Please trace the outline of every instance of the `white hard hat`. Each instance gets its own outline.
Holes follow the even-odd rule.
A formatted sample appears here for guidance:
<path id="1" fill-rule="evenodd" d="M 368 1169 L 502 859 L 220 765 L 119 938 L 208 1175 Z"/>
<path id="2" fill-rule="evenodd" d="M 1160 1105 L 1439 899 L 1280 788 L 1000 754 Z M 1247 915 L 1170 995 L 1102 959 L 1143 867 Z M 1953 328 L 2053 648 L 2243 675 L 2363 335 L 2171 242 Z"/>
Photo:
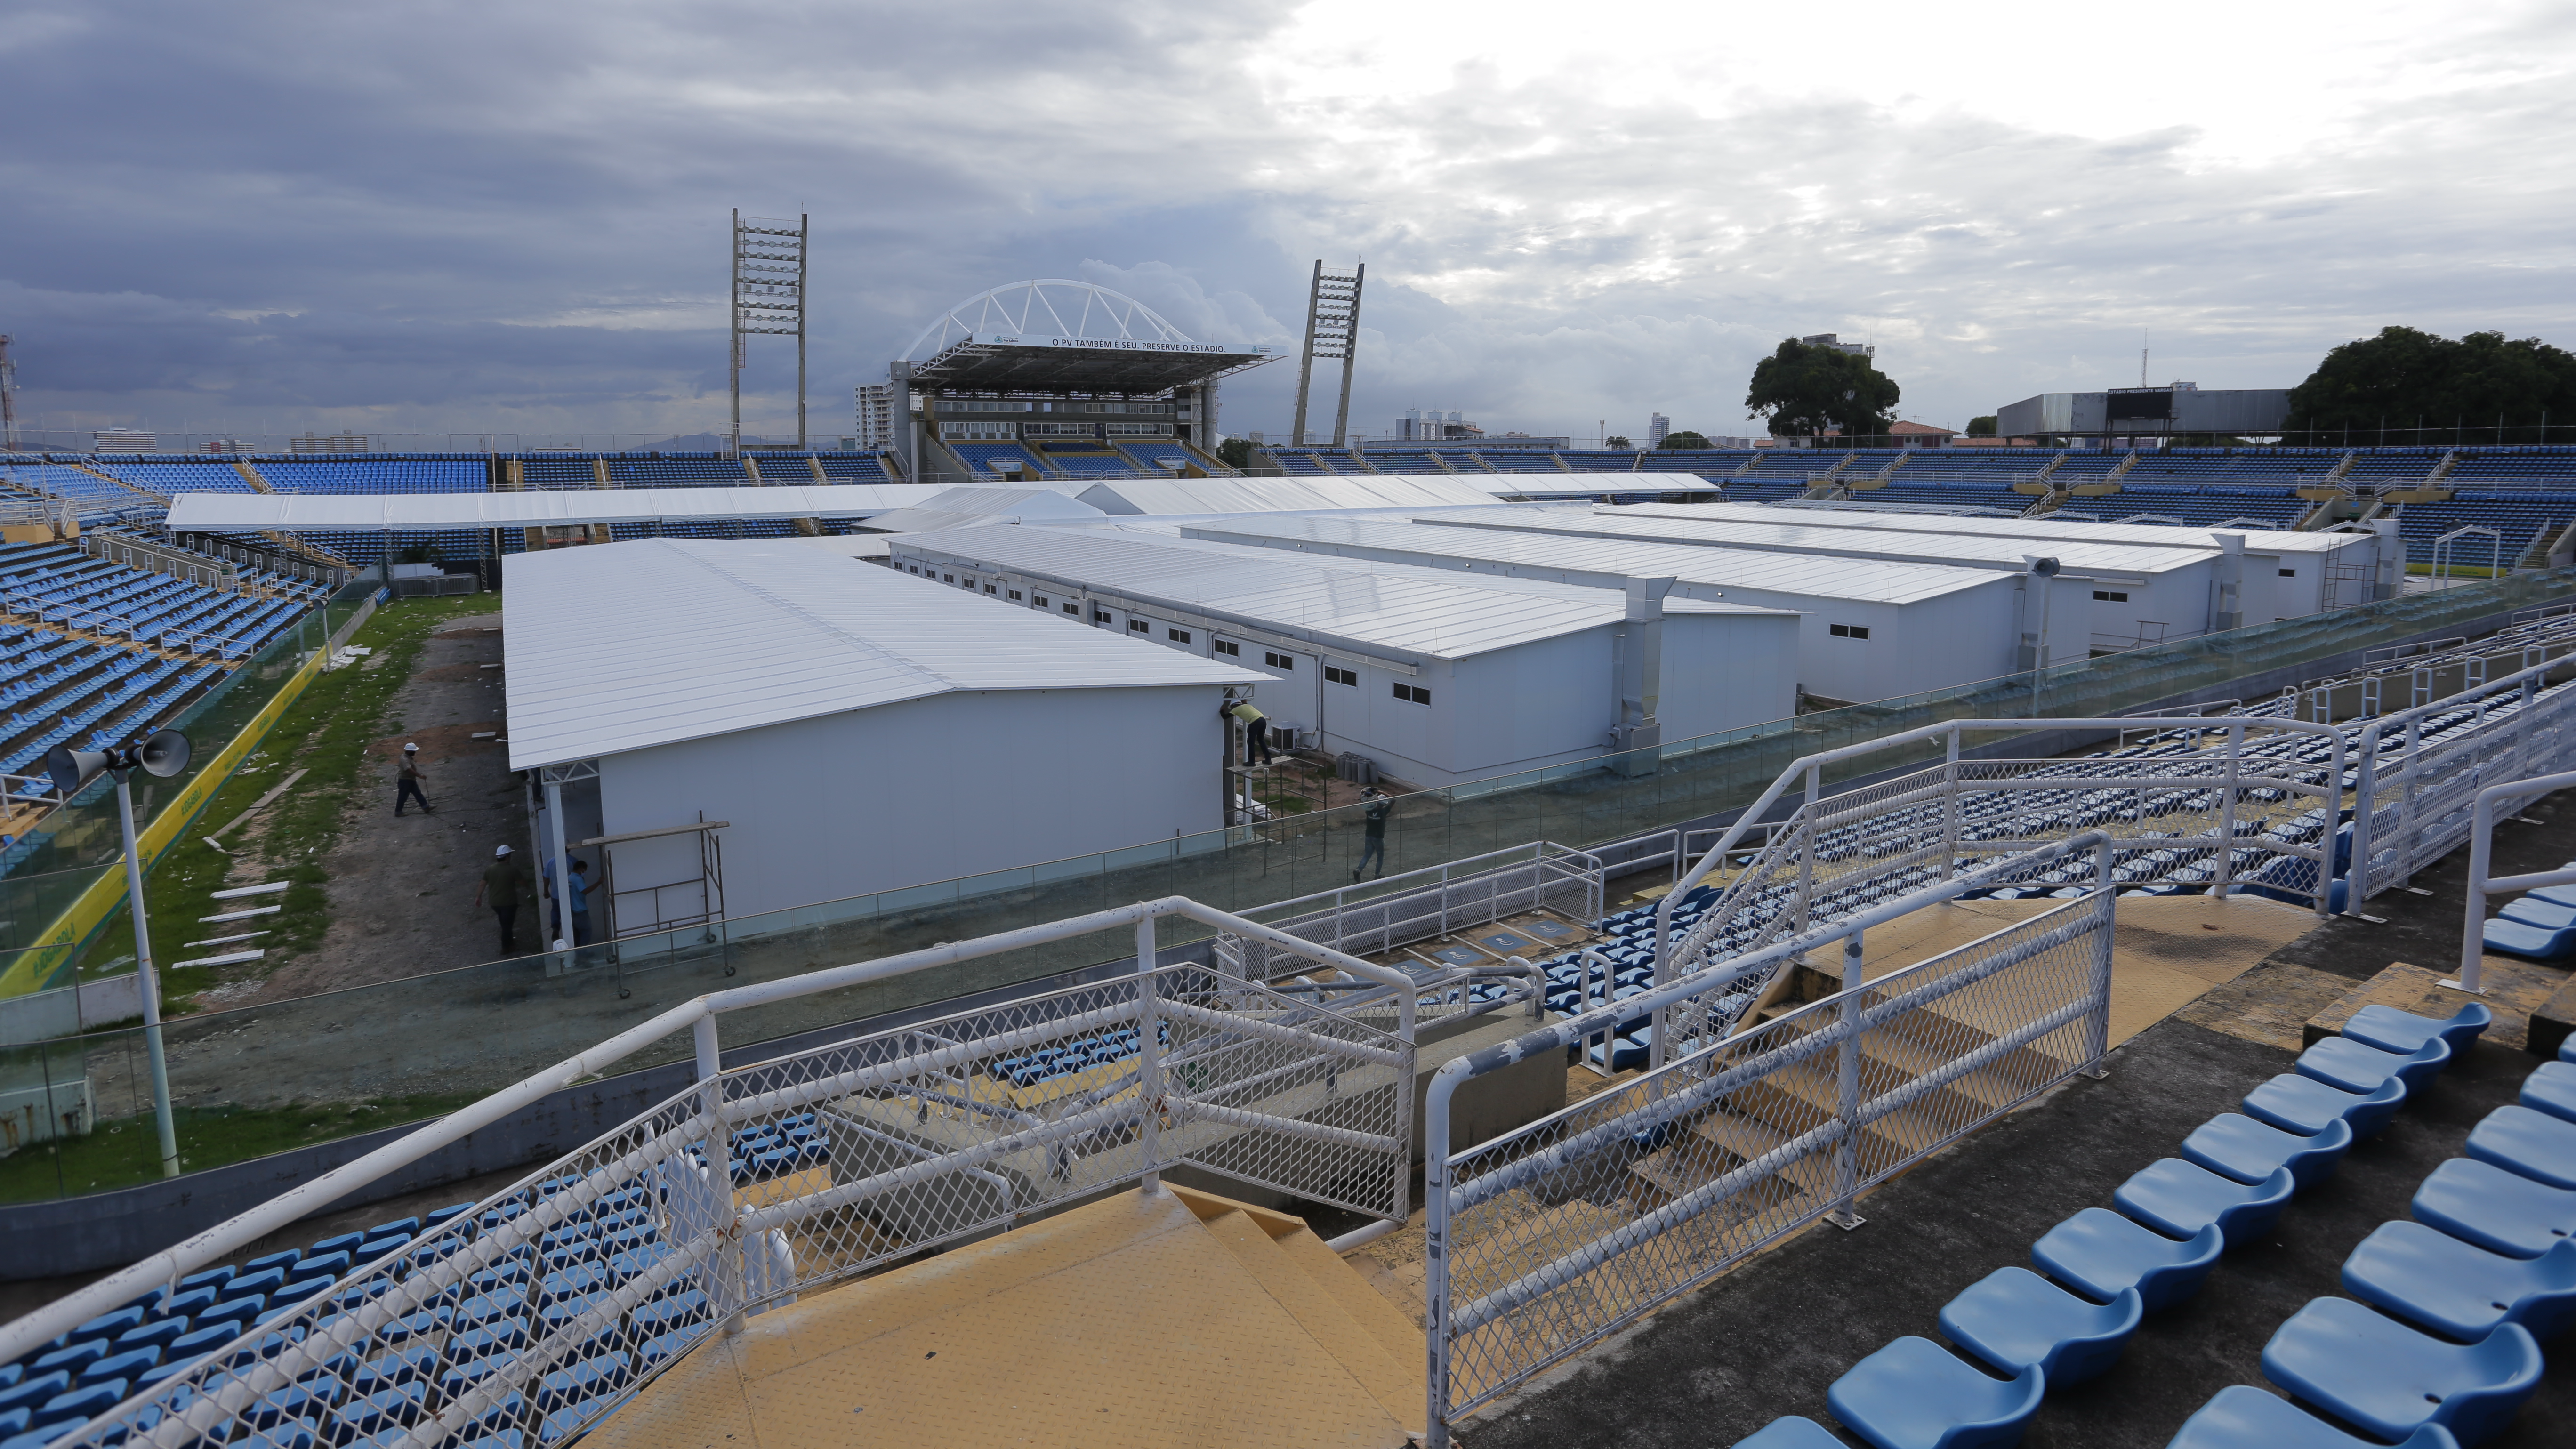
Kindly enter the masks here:
<path id="1" fill-rule="evenodd" d="M 512 852 L 511 847 L 506 844 L 497 845 L 494 852 L 495 858 L 507 858 Z"/>
<path id="2" fill-rule="evenodd" d="M 403 750 L 408 753 L 416 753 L 420 748 L 416 743 L 408 742 L 403 746 Z"/>

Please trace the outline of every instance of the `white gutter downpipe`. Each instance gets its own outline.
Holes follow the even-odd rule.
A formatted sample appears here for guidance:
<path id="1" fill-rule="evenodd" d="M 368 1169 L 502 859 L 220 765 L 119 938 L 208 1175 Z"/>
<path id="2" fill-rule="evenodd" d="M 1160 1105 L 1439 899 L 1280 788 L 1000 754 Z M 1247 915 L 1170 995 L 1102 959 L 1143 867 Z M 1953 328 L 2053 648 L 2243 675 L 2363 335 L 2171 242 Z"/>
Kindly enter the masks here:
<path id="1" fill-rule="evenodd" d="M 1619 635 L 1617 712 L 1610 748 L 1619 756 L 1617 772 L 1623 775 L 1652 774 L 1657 760 L 1628 753 L 1652 750 L 1662 741 L 1659 715 L 1661 637 L 1665 599 L 1678 580 L 1673 576 L 1654 578 L 1629 578 L 1624 582 L 1625 610 Z"/>

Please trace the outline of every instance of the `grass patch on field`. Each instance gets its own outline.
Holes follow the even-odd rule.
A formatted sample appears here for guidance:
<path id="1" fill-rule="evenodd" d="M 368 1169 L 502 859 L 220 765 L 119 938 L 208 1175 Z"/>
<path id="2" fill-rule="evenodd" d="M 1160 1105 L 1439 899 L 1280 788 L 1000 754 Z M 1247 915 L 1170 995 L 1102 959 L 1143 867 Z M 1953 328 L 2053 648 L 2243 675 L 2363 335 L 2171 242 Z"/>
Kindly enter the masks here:
<path id="1" fill-rule="evenodd" d="M 374 788 L 366 754 L 369 743 L 405 728 L 391 707 L 431 633 L 452 619 L 493 611 L 498 602 L 491 594 L 387 601 L 348 642 L 372 649 L 368 659 L 316 676 L 276 723 L 254 757 L 211 798 L 192 830 L 166 850 L 145 883 L 156 960 L 163 963 L 254 947 L 266 948 L 267 957 L 247 966 L 163 971 L 164 1014 L 194 1011 L 193 997 L 224 978 L 265 973 L 320 942 L 330 923 L 324 862 L 339 839 L 344 811 L 362 784 Z M 233 860 L 206 845 L 202 837 L 230 821 L 298 767 L 308 771 L 289 792 L 267 808 L 261 852 L 272 865 L 264 879 L 289 882 L 283 893 L 218 904 L 210 893 L 226 887 Z M 114 963 L 134 957 L 131 923 L 121 910 L 83 954 L 87 962 Z M 206 925 L 198 917 L 273 903 L 280 914 Z M 268 934 L 234 945 L 192 948 L 185 942 L 255 930 Z M 199 750 L 214 751 L 224 742 L 198 741 Z M 237 836 L 223 842 L 238 851 Z"/>
<path id="2" fill-rule="evenodd" d="M 478 1099 L 471 1093 L 380 1098 L 357 1103 L 266 1109 L 228 1107 L 178 1110 L 174 1119 L 183 1170 L 231 1163 L 447 1114 Z M 161 1179 L 157 1126 L 149 1114 L 102 1123 L 89 1136 L 38 1144 L 0 1159 L 0 1203 L 30 1202 L 104 1192 Z"/>

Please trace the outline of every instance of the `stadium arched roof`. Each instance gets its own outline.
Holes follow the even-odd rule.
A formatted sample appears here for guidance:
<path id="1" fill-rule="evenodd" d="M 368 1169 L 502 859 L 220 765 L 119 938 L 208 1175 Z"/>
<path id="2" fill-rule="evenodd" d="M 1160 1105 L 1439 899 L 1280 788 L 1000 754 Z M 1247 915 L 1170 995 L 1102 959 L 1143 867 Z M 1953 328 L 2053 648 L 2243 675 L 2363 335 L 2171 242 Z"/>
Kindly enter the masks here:
<path id="1" fill-rule="evenodd" d="M 1275 359 L 1272 348 L 1196 342 L 1141 302 L 1098 284 L 1066 279 L 1031 279 L 994 287 L 950 307 L 918 336 L 895 367 L 913 385 L 964 391 L 1160 395 L 1176 387 L 1196 385 Z"/>
<path id="2" fill-rule="evenodd" d="M 1189 344 L 1193 340 L 1143 303 L 1098 284 L 1065 279 L 1030 279 L 997 286 L 956 303 L 922 331 L 902 356 L 920 362 L 976 334 L 1045 335 L 1070 339 L 1136 341 Z"/>

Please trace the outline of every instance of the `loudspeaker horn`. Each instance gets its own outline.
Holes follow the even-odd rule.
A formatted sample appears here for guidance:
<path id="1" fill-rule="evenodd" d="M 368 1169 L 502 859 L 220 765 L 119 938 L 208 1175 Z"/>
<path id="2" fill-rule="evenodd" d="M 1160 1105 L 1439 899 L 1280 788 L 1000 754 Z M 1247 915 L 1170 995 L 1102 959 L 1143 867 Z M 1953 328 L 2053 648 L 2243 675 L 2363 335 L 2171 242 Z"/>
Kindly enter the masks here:
<path id="1" fill-rule="evenodd" d="M 109 757 L 105 752 L 73 749 L 65 745 L 57 745 L 48 752 L 46 763 L 49 776 L 58 793 L 68 798 L 106 767 Z"/>
<path id="2" fill-rule="evenodd" d="M 137 762 L 148 773 L 156 777 L 170 777 L 185 769 L 191 757 L 191 743 L 185 735 L 176 730 L 163 730 L 148 738 L 138 751 Z"/>

